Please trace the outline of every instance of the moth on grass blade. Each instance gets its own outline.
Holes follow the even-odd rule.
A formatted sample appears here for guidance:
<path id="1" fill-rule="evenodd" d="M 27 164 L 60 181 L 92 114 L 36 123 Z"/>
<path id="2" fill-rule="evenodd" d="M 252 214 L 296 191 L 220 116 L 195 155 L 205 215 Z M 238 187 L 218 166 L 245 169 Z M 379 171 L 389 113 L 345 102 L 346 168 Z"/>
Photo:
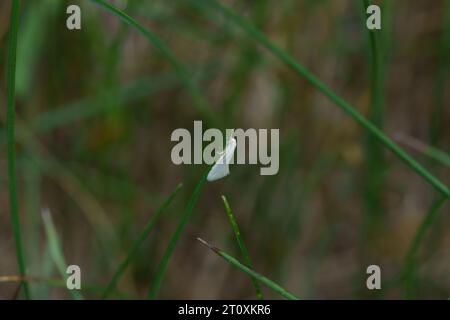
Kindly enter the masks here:
<path id="1" fill-rule="evenodd" d="M 220 157 L 215 163 L 209 172 L 207 176 L 207 181 L 215 181 L 220 179 L 230 174 L 229 165 L 233 157 L 236 147 L 237 143 L 235 138 L 234 138 L 232 133 L 229 138 L 226 145 L 225 150 L 219 153 Z"/>

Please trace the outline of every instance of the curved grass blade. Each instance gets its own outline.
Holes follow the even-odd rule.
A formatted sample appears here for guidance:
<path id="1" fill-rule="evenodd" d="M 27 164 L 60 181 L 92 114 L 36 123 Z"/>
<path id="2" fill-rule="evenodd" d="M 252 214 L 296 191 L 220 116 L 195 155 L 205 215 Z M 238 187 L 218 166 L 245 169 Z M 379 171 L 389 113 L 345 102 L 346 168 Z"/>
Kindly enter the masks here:
<path id="1" fill-rule="evenodd" d="M 103 0 L 90 0 L 105 9 L 138 31 L 149 40 L 152 45 L 159 51 L 164 58 L 166 58 L 173 67 L 183 83 L 186 87 L 193 99 L 198 111 L 204 118 L 212 123 L 215 123 L 215 118 L 213 113 L 209 107 L 207 102 L 201 92 L 191 78 L 188 71 L 167 46 L 155 35 L 146 29 L 137 21 L 122 11 Z"/>
<path id="2" fill-rule="evenodd" d="M 224 259 L 229 263 L 257 280 L 281 295 L 282 296 L 290 300 L 299 300 L 299 298 L 282 287 L 264 276 L 263 276 L 249 268 L 241 263 L 236 259 L 223 251 L 211 245 L 207 242 L 201 238 L 197 238 L 200 242 L 210 248 L 211 250 Z"/>
<path id="3" fill-rule="evenodd" d="M 64 257 L 59 238 L 55 227 L 49 210 L 45 209 L 42 213 L 42 216 L 47 237 L 52 258 L 60 274 L 63 279 L 67 280 L 67 275 L 66 270 L 67 266 Z M 79 291 L 75 290 L 68 290 L 74 299 L 82 301 L 83 297 Z"/>
<path id="4" fill-rule="evenodd" d="M 183 230 L 190 217 L 199 198 L 201 191 L 207 180 L 208 169 L 197 184 L 183 213 L 179 223 L 175 231 L 170 240 L 161 262 L 156 272 L 155 278 L 153 284 L 150 288 L 148 294 L 148 299 L 156 299 L 163 281 L 168 264 Z"/>
<path id="5" fill-rule="evenodd" d="M 413 288 L 414 274 L 416 270 L 416 259 L 420 246 L 424 239 L 427 232 L 434 222 L 438 216 L 440 211 L 446 202 L 447 201 L 446 197 L 440 197 L 433 205 L 423 220 L 418 229 L 413 239 L 405 259 L 405 265 L 403 271 L 403 278 L 405 285 L 407 298 L 412 298 L 413 292 Z"/>
<path id="6" fill-rule="evenodd" d="M 390 150 L 414 171 L 425 179 L 431 185 L 437 190 L 448 198 L 450 198 L 450 189 L 424 167 L 414 159 L 381 130 L 358 111 L 351 105 L 339 96 L 307 69 L 286 52 L 274 44 L 261 32 L 250 23 L 230 9 L 216 0 L 198 0 L 203 4 L 207 4 L 219 12 L 243 30 L 291 68 L 310 83 L 310 84 L 321 92 L 331 101 L 358 123 L 367 130 L 381 143 Z"/>
<path id="7" fill-rule="evenodd" d="M 120 278 L 132 260 L 135 256 L 144 240 L 145 240 L 163 212 L 167 208 L 178 193 L 182 186 L 181 182 L 167 199 L 164 202 L 158 209 L 147 224 L 144 229 L 141 233 L 133 243 L 124 260 L 120 264 L 114 274 L 111 280 L 104 291 L 102 295 L 103 299 L 107 298 L 112 291 L 115 287 Z"/>
<path id="8" fill-rule="evenodd" d="M 8 44 L 7 73 L 7 116 L 6 127 L 8 162 L 8 184 L 10 203 L 10 213 L 16 249 L 16 254 L 20 275 L 26 277 L 26 266 L 25 257 L 21 235 L 20 219 L 19 214 L 17 190 L 15 139 L 15 89 L 16 67 L 17 38 L 19 19 L 19 12 L 20 0 L 13 0 L 12 3 L 10 18 L 10 24 Z M 30 295 L 28 283 L 22 281 L 21 286 L 23 286 L 25 298 L 30 300 Z"/>
<path id="9" fill-rule="evenodd" d="M 221 196 L 229 219 L 239 247 L 242 255 L 246 264 L 250 269 L 254 269 L 249 253 L 242 239 L 239 227 L 236 220 L 232 210 L 225 196 Z M 257 280 L 255 277 L 251 277 L 253 284 L 255 288 L 257 298 L 261 300 L 263 299 L 263 295 L 261 289 Z"/>

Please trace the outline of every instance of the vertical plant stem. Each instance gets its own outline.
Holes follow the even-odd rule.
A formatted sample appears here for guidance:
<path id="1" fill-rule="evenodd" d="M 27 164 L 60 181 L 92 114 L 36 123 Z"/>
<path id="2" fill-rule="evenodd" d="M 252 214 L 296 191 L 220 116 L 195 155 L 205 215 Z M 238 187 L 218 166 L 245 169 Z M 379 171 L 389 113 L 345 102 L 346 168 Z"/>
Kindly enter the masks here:
<path id="1" fill-rule="evenodd" d="M 141 233 L 133 243 L 124 260 L 120 264 L 107 287 L 104 291 L 102 295 L 102 299 L 106 299 L 111 292 L 112 292 L 120 278 L 138 251 L 141 245 L 148 236 L 164 210 L 167 208 L 178 193 L 182 186 L 181 182 L 175 190 L 164 202 L 155 213 L 147 224 L 144 229 Z"/>
<path id="2" fill-rule="evenodd" d="M 367 178 L 365 179 L 364 196 L 367 215 L 365 224 L 369 230 L 379 221 L 379 217 L 382 212 L 382 198 L 384 167 L 383 149 L 374 136 L 367 133 L 365 146 L 366 168 Z M 377 36 L 382 30 L 365 30 L 368 37 L 368 41 L 370 49 L 370 71 L 371 103 L 369 120 L 382 130 L 383 127 L 383 92 L 382 65 L 380 49 L 380 43 Z M 371 4 L 372 0 L 363 0 L 364 8 L 364 14 Z"/>
<path id="3" fill-rule="evenodd" d="M 26 277 L 26 264 L 21 232 L 17 191 L 16 163 L 15 142 L 15 86 L 16 64 L 17 39 L 19 19 L 19 14 L 20 0 L 13 0 L 12 3 L 8 44 L 7 77 L 7 118 L 6 118 L 8 165 L 8 184 L 10 204 L 10 211 L 13 233 L 15 241 L 17 261 L 21 277 Z M 27 282 L 21 282 L 24 292 L 25 298 L 30 299 L 29 287 Z"/>
<path id="4" fill-rule="evenodd" d="M 241 236 L 240 230 L 232 210 L 225 196 L 221 196 L 229 219 L 239 247 L 245 262 L 250 269 L 254 269 L 249 253 L 245 245 Z M 255 277 L 251 277 L 256 293 L 257 298 L 261 300 L 263 299 L 262 291 L 256 278 Z"/>
<path id="5" fill-rule="evenodd" d="M 201 191 L 206 182 L 207 174 L 209 170 L 205 172 L 200 180 L 197 184 L 181 217 L 180 221 L 176 229 L 169 242 L 168 246 L 166 250 L 159 266 L 158 266 L 153 284 L 150 286 L 148 294 L 148 299 L 156 299 L 158 295 L 169 261 L 172 256 L 177 243 L 197 203 L 200 196 Z"/>

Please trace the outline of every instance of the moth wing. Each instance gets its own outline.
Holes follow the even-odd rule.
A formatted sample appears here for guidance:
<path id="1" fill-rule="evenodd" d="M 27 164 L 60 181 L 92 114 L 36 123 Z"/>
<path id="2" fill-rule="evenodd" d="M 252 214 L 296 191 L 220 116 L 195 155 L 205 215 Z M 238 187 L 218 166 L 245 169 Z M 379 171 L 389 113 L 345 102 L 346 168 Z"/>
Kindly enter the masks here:
<path id="1" fill-rule="evenodd" d="M 229 163 L 230 163 L 234 153 L 236 146 L 236 139 L 232 138 L 226 148 L 224 152 L 217 161 L 214 165 L 210 171 L 207 176 L 207 180 L 210 181 L 215 181 L 220 179 L 230 174 L 229 167 Z"/>
<path id="2" fill-rule="evenodd" d="M 233 157 L 234 153 L 237 143 L 235 138 L 231 138 L 226 148 L 225 153 L 225 163 L 228 165 Z"/>
<path id="3" fill-rule="evenodd" d="M 230 173 L 228 164 L 216 163 L 212 168 L 208 174 L 207 176 L 207 180 L 210 181 L 215 181 L 220 179 L 226 176 Z"/>

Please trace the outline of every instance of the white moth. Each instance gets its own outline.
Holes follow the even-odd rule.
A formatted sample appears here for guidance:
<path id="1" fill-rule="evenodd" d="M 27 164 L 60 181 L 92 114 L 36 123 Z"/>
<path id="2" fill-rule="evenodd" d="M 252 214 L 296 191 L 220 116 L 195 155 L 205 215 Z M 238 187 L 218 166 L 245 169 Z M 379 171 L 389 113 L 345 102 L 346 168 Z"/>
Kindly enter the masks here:
<path id="1" fill-rule="evenodd" d="M 207 175 L 207 181 L 215 181 L 220 179 L 230 174 L 229 167 L 229 163 L 231 162 L 237 143 L 235 138 L 231 138 L 227 144 L 225 150 L 221 154 L 221 155 Z"/>

